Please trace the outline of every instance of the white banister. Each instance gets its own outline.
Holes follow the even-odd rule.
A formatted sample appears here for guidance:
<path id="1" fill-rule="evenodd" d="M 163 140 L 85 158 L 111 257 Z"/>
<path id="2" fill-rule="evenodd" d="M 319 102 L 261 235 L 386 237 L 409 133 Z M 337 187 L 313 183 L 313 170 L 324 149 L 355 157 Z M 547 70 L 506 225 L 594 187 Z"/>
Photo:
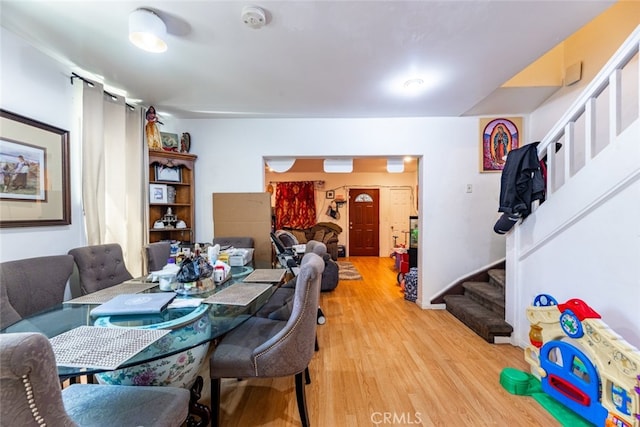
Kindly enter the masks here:
<path id="1" fill-rule="evenodd" d="M 546 157 L 547 165 L 547 198 L 549 198 L 576 173 L 575 166 L 576 135 L 575 124 L 578 119 L 584 116 L 585 125 L 584 148 L 586 166 L 596 154 L 596 148 L 604 144 L 597 141 L 598 135 L 608 136 L 608 144 L 615 140 L 622 131 L 623 121 L 623 97 L 631 94 L 623 94 L 623 70 L 640 51 L 640 25 L 631 34 L 602 69 L 588 85 L 562 117 L 551 129 L 538 145 L 538 155 L 541 159 Z M 608 116 L 597 112 L 597 99 L 607 88 L 609 97 L 608 108 Z M 557 165 L 556 144 L 561 141 L 564 158 L 563 165 Z M 608 128 L 606 132 L 597 132 L 597 119 L 605 119 L 608 117 Z M 637 98 L 640 112 L 640 85 L 638 83 Z M 565 168 L 562 173 L 556 170 L 556 165 Z M 640 65 L 637 77 L 640 83 Z"/>

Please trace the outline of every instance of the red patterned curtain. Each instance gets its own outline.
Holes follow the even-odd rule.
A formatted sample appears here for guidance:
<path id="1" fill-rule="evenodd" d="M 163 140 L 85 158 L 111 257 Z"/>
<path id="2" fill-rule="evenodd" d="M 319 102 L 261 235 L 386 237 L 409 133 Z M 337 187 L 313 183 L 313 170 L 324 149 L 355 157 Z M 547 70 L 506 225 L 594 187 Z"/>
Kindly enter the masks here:
<path id="1" fill-rule="evenodd" d="M 285 227 L 302 229 L 312 227 L 316 222 L 315 186 L 313 181 L 301 181 L 299 182 L 278 182 L 276 188 L 276 229 L 281 229 Z"/>

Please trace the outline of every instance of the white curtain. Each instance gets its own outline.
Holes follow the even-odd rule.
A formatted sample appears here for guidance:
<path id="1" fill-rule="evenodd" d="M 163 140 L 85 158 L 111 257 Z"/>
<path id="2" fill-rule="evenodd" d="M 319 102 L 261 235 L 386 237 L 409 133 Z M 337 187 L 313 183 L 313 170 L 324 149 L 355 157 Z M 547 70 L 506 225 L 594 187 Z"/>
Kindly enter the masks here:
<path id="1" fill-rule="evenodd" d="M 85 82 L 76 82 L 81 93 L 82 165 L 82 193 L 84 220 L 88 246 L 107 243 L 119 243 L 123 250 L 126 267 L 135 278 L 143 273 L 142 259 L 142 250 L 146 239 L 144 210 L 146 206 L 145 200 L 145 156 L 146 148 L 142 137 L 143 111 L 138 108 L 129 108 L 122 97 L 114 97 L 105 93 L 102 85 L 97 83 L 90 85 Z"/>

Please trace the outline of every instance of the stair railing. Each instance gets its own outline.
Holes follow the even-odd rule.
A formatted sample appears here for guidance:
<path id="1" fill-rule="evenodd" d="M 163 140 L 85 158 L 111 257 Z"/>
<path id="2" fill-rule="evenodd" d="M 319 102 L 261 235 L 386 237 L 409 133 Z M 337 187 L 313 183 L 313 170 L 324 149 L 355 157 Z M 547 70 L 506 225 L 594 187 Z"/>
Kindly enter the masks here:
<path id="1" fill-rule="evenodd" d="M 635 90 L 623 90 L 623 70 L 634 60 L 638 62 L 640 43 L 640 26 L 638 26 L 586 88 L 562 117 L 538 145 L 537 149 L 539 158 L 547 158 L 547 200 L 553 197 L 554 193 L 572 177 L 580 166 L 578 162 L 583 161 L 585 165 L 595 157 L 604 144 L 602 138 L 605 138 L 604 145 L 609 144 L 621 133 L 625 122 L 637 120 L 640 109 L 640 64 L 636 74 L 631 76 L 630 88 L 635 85 Z M 598 103 L 599 98 L 608 88 L 608 104 Z M 584 121 L 584 135 L 579 137 L 581 130 L 576 128 L 576 123 Z M 605 111 L 608 106 L 608 117 L 597 115 L 599 108 Z M 579 158 L 578 148 L 583 149 L 584 159 Z M 605 123 L 605 129 L 598 130 L 600 123 Z M 584 147 L 578 147 L 577 141 L 584 142 Z M 562 147 L 557 150 L 558 142 Z M 562 157 L 562 163 L 558 163 Z"/>

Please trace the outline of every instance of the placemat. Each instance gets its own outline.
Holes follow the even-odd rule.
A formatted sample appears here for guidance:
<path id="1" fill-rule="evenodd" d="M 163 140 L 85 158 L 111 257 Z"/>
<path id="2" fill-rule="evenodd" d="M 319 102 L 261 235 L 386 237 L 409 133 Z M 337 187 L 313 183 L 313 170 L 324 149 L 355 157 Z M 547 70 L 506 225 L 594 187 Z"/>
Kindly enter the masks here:
<path id="1" fill-rule="evenodd" d="M 93 368 L 113 370 L 151 344 L 170 332 L 162 329 L 152 330 L 129 328 L 111 328 L 88 326 L 80 326 L 50 339 L 56 359 L 56 364 L 60 366 Z"/>
<path id="2" fill-rule="evenodd" d="M 226 288 L 210 296 L 203 301 L 203 303 L 216 304 L 223 304 L 245 306 L 249 304 L 273 285 L 266 283 L 253 283 L 239 282 L 233 284 Z"/>
<path id="3" fill-rule="evenodd" d="M 107 302 L 117 295 L 124 294 L 138 293 L 159 285 L 158 283 L 137 281 L 133 280 L 124 282 L 121 284 L 110 287 L 88 294 L 69 300 L 63 302 L 66 304 L 101 304 Z"/>
<path id="4" fill-rule="evenodd" d="M 279 283 L 283 278 L 285 274 L 286 270 L 284 269 L 255 269 L 253 272 L 243 279 L 244 282 L 258 282 Z"/>

